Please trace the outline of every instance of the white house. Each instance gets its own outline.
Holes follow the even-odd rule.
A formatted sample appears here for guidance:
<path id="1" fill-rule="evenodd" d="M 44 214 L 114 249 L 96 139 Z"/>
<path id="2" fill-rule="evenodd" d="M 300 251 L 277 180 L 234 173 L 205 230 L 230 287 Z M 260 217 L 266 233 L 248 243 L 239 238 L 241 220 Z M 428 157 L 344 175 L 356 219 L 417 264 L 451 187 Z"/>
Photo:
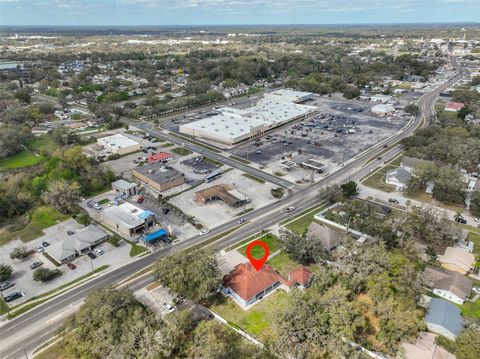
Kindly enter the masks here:
<path id="1" fill-rule="evenodd" d="M 399 168 L 392 169 L 388 171 L 387 171 L 385 180 L 386 184 L 393 185 L 396 189 L 397 190 L 401 191 L 405 190 L 408 186 L 409 181 L 412 176 L 412 174 L 408 171 L 402 168 L 403 167 L 397 167 Z"/>
<path id="2" fill-rule="evenodd" d="M 423 273 L 423 277 L 426 284 L 432 291 L 434 294 L 452 302 L 462 305 L 466 299 L 470 295 L 472 288 L 472 281 L 463 275 L 455 272 L 432 267 L 427 267 Z"/>

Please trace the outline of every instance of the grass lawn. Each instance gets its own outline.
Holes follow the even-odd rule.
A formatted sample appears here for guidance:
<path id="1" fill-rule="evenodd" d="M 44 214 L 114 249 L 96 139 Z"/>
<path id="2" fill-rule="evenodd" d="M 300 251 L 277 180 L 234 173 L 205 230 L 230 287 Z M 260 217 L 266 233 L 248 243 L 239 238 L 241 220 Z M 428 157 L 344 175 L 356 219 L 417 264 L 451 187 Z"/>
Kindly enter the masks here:
<path id="1" fill-rule="evenodd" d="M 110 201 L 109 199 L 105 198 L 99 201 L 98 202 L 99 205 L 103 205 L 109 203 Z"/>
<path id="2" fill-rule="evenodd" d="M 467 240 L 473 242 L 474 244 L 474 254 L 480 254 L 480 234 L 479 232 L 475 232 L 477 233 L 470 231 L 467 237 Z"/>
<path id="3" fill-rule="evenodd" d="M 265 181 L 261 179 L 247 173 L 243 173 L 242 176 L 243 176 L 259 183 L 265 183 Z"/>
<path id="4" fill-rule="evenodd" d="M 58 342 L 39 354 L 35 355 L 35 359 L 69 359 L 62 352 L 62 343 Z"/>
<path id="5" fill-rule="evenodd" d="M 279 240 L 275 235 L 269 233 L 264 236 L 258 239 L 266 243 L 269 249 L 270 254 L 273 253 L 279 249 Z M 259 259 L 263 258 L 264 254 L 264 249 L 260 246 L 254 246 L 251 251 L 251 255 L 255 258 Z M 246 256 L 246 250 L 248 246 L 248 244 L 247 244 L 237 250 L 243 255 Z"/>
<path id="6" fill-rule="evenodd" d="M 142 253 L 147 251 L 147 248 L 143 246 L 140 246 L 132 242 L 130 242 L 131 246 L 130 255 L 130 257 L 133 257 L 138 255 Z"/>
<path id="7" fill-rule="evenodd" d="M 329 205 L 326 204 L 321 206 L 320 206 L 301 216 L 297 218 L 293 221 L 284 226 L 288 229 L 293 232 L 301 235 L 302 234 L 307 230 L 310 224 L 314 219 L 315 214 L 316 214 L 324 209 Z"/>
<path id="8" fill-rule="evenodd" d="M 27 147 L 31 149 L 36 152 L 44 152 L 51 153 L 58 148 L 58 146 L 53 140 L 51 135 L 41 135 L 43 136 L 36 137 L 29 141 L 27 145 Z"/>
<path id="9" fill-rule="evenodd" d="M 282 251 L 267 262 L 267 264 L 271 266 L 281 274 L 285 276 L 286 275 L 299 266 L 299 263 L 291 259 L 288 254 Z"/>
<path id="10" fill-rule="evenodd" d="M 479 299 L 475 302 L 470 302 L 468 301 L 464 303 L 461 307 L 462 315 L 467 318 L 472 318 L 476 320 L 480 320 L 480 299 Z"/>
<path id="11" fill-rule="evenodd" d="M 0 298 L 0 315 L 2 315 L 8 312 L 9 307 L 8 306 L 5 302 L 3 298 Z"/>
<path id="12" fill-rule="evenodd" d="M 191 150 L 184 148 L 180 147 L 176 147 L 176 148 L 171 149 L 171 153 L 172 152 L 181 156 L 185 156 L 190 154 L 193 153 Z"/>
<path id="13" fill-rule="evenodd" d="M 51 226 L 63 221 L 67 220 L 70 216 L 62 214 L 50 207 L 43 206 L 37 208 L 30 213 L 30 221 L 26 226 L 19 230 L 12 232 L 2 229 L 0 229 L 0 245 L 4 244 L 9 241 L 18 238 L 25 242 L 32 240 L 41 236 L 44 234 L 43 229 Z"/>
<path id="14" fill-rule="evenodd" d="M 389 193 L 395 191 L 395 187 L 391 185 L 385 184 L 385 176 L 387 171 L 394 168 L 399 167 L 392 164 L 388 164 L 383 167 L 363 181 L 362 183 L 367 186 L 373 188 Z"/>
<path id="15" fill-rule="evenodd" d="M 218 302 L 209 308 L 230 322 L 236 325 L 246 332 L 254 336 L 264 343 L 271 341 L 275 334 L 274 329 L 275 311 L 287 307 L 289 300 L 289 294 L 280 289 L 265 298 L 247 311 L 242 310 L 239 306 L 230 299 L 222 296 L 218 296 Z"/>
<path id="16" fill-rule="evenodd" d="M 19 168 L 31 166 L 43 161 L 44 158 L 40 156 L 36 156 L 29 150 L 24 150 L 14 155 L 1 160 L 0 161 L 0 170 L 6 170 Z"/>

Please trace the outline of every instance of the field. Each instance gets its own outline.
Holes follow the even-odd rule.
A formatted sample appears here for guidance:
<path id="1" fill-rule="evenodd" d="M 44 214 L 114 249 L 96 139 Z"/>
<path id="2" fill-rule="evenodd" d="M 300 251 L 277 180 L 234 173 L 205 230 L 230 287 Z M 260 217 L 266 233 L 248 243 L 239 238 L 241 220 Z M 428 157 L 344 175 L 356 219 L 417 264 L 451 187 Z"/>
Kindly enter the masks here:
<path id="1" fill-rule="evenodd" d="M 192 152 L 192 151 L 186 148 L 178 147 L 171 149 L 171 153 L 172 152 L 181 156 L 185 156 L 191 154 Z"/>
<path id="2" fill-rule="evenodd" d="M 282 251 L 267 262 L 267 264 L 271 266 L 277 271 L 281 274 L 285 276 L 300 265 L 298 263 L 290 258 L 288 254 Z"/>
<path id="3" fill-rule="evenodd" d="M 473 302 L 466 301 L 461 307 L 461 310 L 463 317 L 472 319 L 476 320 L 480 320 L 480 299 L 477 299 L 477 301 Z"/>
<path id="4" fill-rule="evenodd" d="M 31 212 L 28 224 L 24 227 L 16 231 L 10 232 L 5 229 L 0 229 L 0 246 L 11 240 L 18 238 L 24 242 L 26 242 L 39 237 L 43 235 L 43 229 L 56 224 L 69 218 L 69 216 L 62 214 L 50 207 L 43 206 L 37 208 Z"/>
<path id="5" fill-rule="evenodd" d="M 468 235 L 467 240 L 473 242 L 474 244 L 474 251 L 473 249 L 474 254 L 480 254 L 480 232 L 478 232 L 470 231 Z"/>
<path id="6" fill-rule="evenodd" d="M 269 249 L 270 255 L 279 249 L 279 241 L 277 237 L 269 233 L 258 239 L 266 243 Z M 264 249 L 260 246 L 254 246 L 251 251 L 251 255 L 255 258 L 259 259 L 263 258 L 264 254 Z M 237 250 L 243 255 L 246 256 L 246 252 L 248 245 L 249 244 L 247 244 Z"/>
<path id="7" fill-rule="evenodd" d="M 29 150 L 25 149 L 15 155 L 11 156 L 4 159 L 0 160 L 0 170 L 7 170 L 25 167 L 32 166 L 44 160 L 44 158 L 40 156 L 36 156 Z"/>
<path id="8" fill-rule="evenodd" d="M 307 230 L 309 225 L 314 219 L 315 214 L 321 211 L 327 207 L 327 204 L 321 204 L 313 209 L 309 210 L 309 212 L 295 218 L 296 219 L 285 225 L 286 228 L 295 233 L 301 235 Z"/>
<path id="9" fill-rule="evenodd" d="M 239 327 L 246 332 L 252 335 L 264 343 L 271 341 L 275 334 L 274 332 L 275 310 L 280 310 L 288 305 L 290 295 L 282 290 L 278 290 L 265 298 L 247 311 L 243 310 L 232 300 L 219 295 L 217 302 L 209 308 L 221 316 L 229 322 Z"/>

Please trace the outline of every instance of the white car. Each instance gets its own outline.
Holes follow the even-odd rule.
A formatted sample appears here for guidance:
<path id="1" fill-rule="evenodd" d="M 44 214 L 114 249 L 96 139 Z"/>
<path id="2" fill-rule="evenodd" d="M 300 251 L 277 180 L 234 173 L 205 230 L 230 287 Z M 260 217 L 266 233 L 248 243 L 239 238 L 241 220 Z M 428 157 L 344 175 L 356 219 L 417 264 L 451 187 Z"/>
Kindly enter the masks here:
<path id="1" fill-rule="evenodd" d="M 93 205 L 93 209 L 94 208 L 98 210 L 102 209 L 101 208 L 101 207 L 98 203 L 94 203 Z"/>
<path id="2" fill-rule="evenodd" d="M 199 234 L 201 235 L 205 235 L 209 233 L 209 229 L 204 229 L 202 230 L 201 230 Z"/>
<path id="3" fill-rule="evenodd" d="M 474 218 L 475 223 L 476 222 L 479 222 L 480 224 L 480 218 Z"/>
<path id="4" fill-rule="evenodd" d="M 480 294 L 480 287 L 473 287 L 472 290 L 476 293 Z"/>
<path id="5" fill-rule="evenodd" d="M 36 249 L 36 251 L 40 253 L 44 252 L 44 247 L 42 246 L 38 246 Z"/>
<path id="6" fill-rule="evenodd" d="M 97 247 L 94 251 L 100 255 L 102 255 L 104 252 L 102 249 L 98 248 Z"/>
<path id="7" fill-rule="evenodd" d="M 167 303 L 163 303 L 163 308 L 169 313 L 173 312 L 175 309 L 174 307 Z"/>
<path id="8" fill-rule="evenodd" d="M 295 209 L 295 207 L 291 206 L 289 208 L 288 206 L 285 210 L 285 212 L 289 213 L 290 212 L 294 211 Z"/>

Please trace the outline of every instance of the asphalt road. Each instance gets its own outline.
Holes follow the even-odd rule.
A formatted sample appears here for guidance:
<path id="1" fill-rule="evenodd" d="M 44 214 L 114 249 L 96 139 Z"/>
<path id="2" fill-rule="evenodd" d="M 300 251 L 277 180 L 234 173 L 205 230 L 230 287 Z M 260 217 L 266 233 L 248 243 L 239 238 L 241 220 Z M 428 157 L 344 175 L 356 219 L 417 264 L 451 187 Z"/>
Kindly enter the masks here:
<path id="1" fill-rule="evenodd" d="M 0 358 L 8 359 L 29 357 L 24 353 L 30 353 L 37 347 L 55 335 L 57 328 L 61 326 L 65 319 L 77 309 L 86 295 L 96 288 L 121 282 L 136 272 L 151 264 L 158 258 L 190 247 L 236 226 L 236 221 L 231 221 L 211 230 L 208 236 L 195 236 L 171 246 L 163 248 L 124 266 L 102 274 L 81 285 L 62 294 L 18 317 L 0 325 L 1 336 L 0 349 Z M 214 244 L 220 249 L 225 248 L 235 243 L 277 223 L 295 214 L 316 204 L 321 200 L 319 190 L 324 186 L 349 180 L 358 180 L 401 152 L 403 147 L 396 143 L 403 138 L 410 136 L 419 125 L 425 126 L 427 121 L 422 122 L 422 117 L 429 119 L 433 113 L 433 105 L 439 93 L 450 86 L 462 76 L 463 70 L 446 83 L 421 97 L 418 102 L 422 115 L 417 116 L 402 132 L 384 143 L 393 147 L 386 152 L 382 154 L 382 160 L 374 160 L 366 164 L 370 158 L 375 158 L 384 150 L 383 146 L 379 146 L 346 162 L 344 167 L 317 183 L 306 187 L 294 187 L 289 190 L 287 196 L 280 201 L 251 212 L 244 216 L 249 221 L 233 233 L 219 240 Z M 192 147 L 195 152 L 202 149 L 205 155 L 269 181 L 262 172 L 258 174 L 250 167 L 231 160 L 205 149 Z M 133 289 L 142 287 L 151 281 L 151 277 L 138 277 L 128 284 Z M 287 213 L 283 210 L 288 206 L 295 206 L 296 210 L 292 213 Z M 291 183 L 276 183 L 289 188 Z M 168 141 L 178 143 L 178 139 L 174 137 Z"/>
<path id="2" fill-rule="evenodd" d="M 168 141 L 188 149 L 195 152 L 200 153 L 208 157 L 232 167 L 272 183 L 286 188 L 294 186 L 294 183 L 285 180 L 235 160 L 218 153 L 214 152 L 195 144 L 158 130 L 154 129 L 151 123 L 141 122 L 129 122 L 134 126 L 150 134 Z"/>

